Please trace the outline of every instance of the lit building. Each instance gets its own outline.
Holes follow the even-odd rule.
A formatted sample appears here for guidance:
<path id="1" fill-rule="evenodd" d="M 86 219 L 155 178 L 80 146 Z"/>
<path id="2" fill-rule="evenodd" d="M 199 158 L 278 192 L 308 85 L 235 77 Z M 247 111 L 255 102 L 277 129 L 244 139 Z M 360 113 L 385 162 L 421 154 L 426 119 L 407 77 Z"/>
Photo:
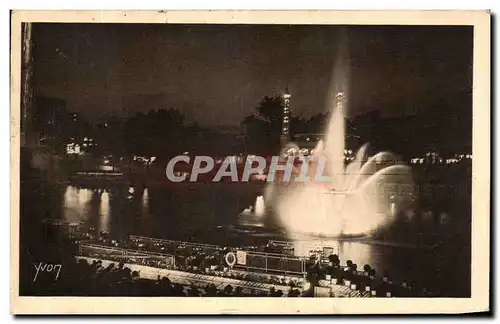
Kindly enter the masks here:
<path id="1" fill-rule="evenodd" d="M 289 142 L 290 138 L 290 101 L 291 95 L 288 90 L 288 86 L 286 86 L 285 91 L 283 95 L 284 101 L 283 116 L 283 120 L 281 136 L 282 142 L 284 144 Z"/>

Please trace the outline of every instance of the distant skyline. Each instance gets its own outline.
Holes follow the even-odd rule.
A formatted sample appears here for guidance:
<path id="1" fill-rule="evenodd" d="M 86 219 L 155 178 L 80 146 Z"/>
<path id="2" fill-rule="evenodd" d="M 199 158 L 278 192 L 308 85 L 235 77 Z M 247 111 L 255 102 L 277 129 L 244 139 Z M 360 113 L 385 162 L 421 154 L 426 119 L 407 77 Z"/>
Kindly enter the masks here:
<path id="1" fill-rule="evenodd" d="M 38 94 L 66 100 L 67 109 L 84 115 L 89 118 L 100 118 L 106 115 L 120 117 L 159 108 L 177 108 L 191 120 L 204 125 L 238 125 L 244 117 L 251 114 L 263 96 L 281 96 L 287 84 L 292 95 L 291 108 L 294 114 L 305 117 L 328 111 L 325 103 L 331 83 L 344 83 L 348 80 L 348 115 L 353 116 L 377 109 L 385 116 L 402 116 L 418 113 L 441 104 L 455 106 L 458 114 L 471 115 L 473 29 L 469 26 L 377 26 L 255 25 L 91 24 L 35 24 L 33 31 L 35 75 L 35 90 Z"/>

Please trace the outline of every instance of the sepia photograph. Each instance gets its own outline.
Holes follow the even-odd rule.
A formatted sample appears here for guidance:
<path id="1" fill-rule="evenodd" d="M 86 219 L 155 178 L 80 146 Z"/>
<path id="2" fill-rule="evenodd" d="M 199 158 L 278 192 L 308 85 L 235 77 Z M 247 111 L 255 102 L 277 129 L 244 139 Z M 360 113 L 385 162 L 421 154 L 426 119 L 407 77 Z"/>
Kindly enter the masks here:
<path id="1" fill-rule="evenodd" d="M 461 12 L 215 11 L 195 12 L 73 11 L 69 12 L 13 11 L 11 15 L 11 202 L 11 313 L 215 314 L 455 313 L 489 310 L 490 175 L 490 15 L 488 11 Z"/>

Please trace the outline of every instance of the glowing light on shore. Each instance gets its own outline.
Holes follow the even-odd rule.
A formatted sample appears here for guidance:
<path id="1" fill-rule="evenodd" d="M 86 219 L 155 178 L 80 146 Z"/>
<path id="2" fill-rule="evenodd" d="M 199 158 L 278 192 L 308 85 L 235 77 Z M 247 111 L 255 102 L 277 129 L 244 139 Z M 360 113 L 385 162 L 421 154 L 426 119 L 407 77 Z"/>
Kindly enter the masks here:
<path id="1" fill-rule="evenodd" d="M 92 196 L 92 191 L 88 189 L 79 189 L 73 186 L 67 186 L 65 190 L 63 201 L 63 213 L 66 221 L 72 222 L 76 222 L 83 221 L 87 217 L 87 213 Z"/>

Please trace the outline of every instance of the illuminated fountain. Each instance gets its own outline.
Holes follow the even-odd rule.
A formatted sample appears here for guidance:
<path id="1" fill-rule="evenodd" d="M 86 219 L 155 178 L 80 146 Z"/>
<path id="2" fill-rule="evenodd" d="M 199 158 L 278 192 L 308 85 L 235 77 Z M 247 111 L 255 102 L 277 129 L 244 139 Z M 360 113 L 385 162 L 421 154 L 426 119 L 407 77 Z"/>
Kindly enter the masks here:
<path id="1" fill-rule="evenodd" d="M 266 189 L 265 199 L 273 208 L 279 222 L 289 234 L 296 233 L 307 234 L 319 237 L 335 237 L 368 235 L 379 227 L 389 224 L 394 218 L 394 206 L 386 189 L 386 185 L 411 183 L 411 176 L 409 167 L 404 165 L 398 165 L 395 156 L 387 152 L 380 152 L 369 158 L 366 157 L 367 145 L 363 146 L 357 153 L 353 161 L 346 165 L 344 156 L 345 148 L 344 104 L 345 96 L 343 92 L 338 92 L 335 96 L 335 105 L 326 132 L 325 138 L 319 141 L 314 151 L 307 173 L 309 181 L 301 182 L 294 181 L 300 172 L 296 167 L 290 182 L 272 182 Z M 325 161 L 322 176 L 328 177 L 328 181 L 323 180 L 319 181 L 315 174 L 321 158 Z M 296 144 L 287 144 L 282 151 L 286 155 Z"/>

